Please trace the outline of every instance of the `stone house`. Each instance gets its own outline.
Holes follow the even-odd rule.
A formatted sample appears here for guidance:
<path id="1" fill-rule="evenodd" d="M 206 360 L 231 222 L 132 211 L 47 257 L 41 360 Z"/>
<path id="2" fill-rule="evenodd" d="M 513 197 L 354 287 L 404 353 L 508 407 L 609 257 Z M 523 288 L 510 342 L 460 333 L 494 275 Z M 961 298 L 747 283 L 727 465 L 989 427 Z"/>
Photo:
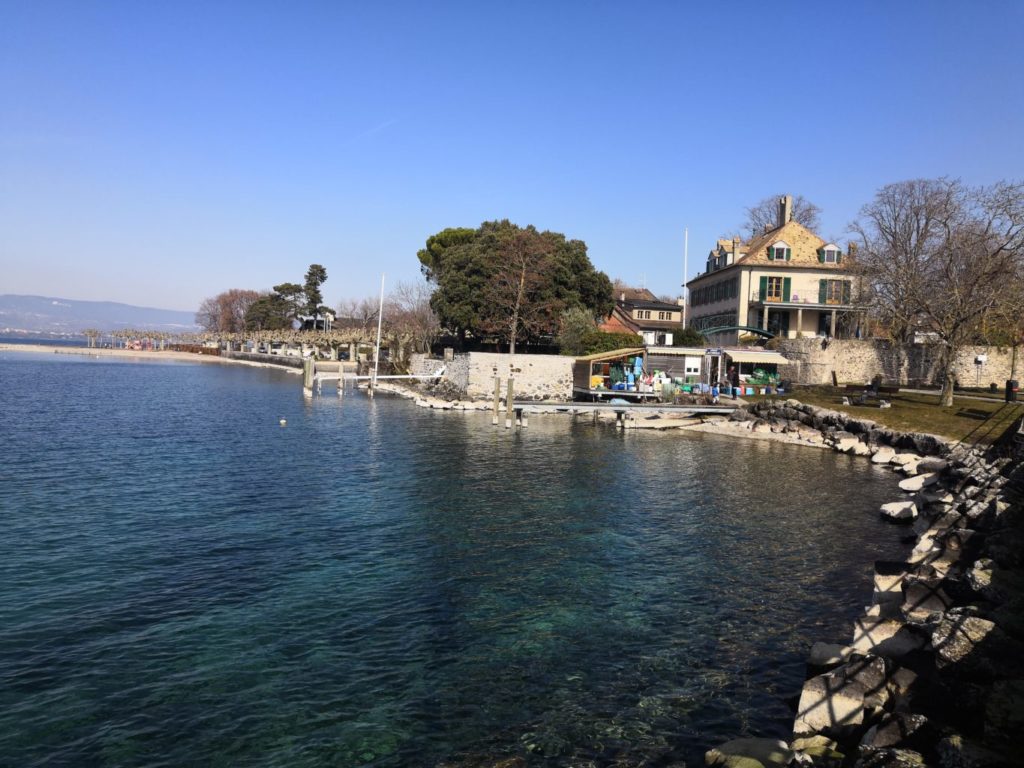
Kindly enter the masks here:
<path id="1" fill-rule="evenodd" d="M 605 332 L 624 333 L 635 333 L 642 336 L 644 345 L 671 346 L 673 342 L 673 334 L 682 326 L 682 305 L 661 301 L 649 289 L 643 289 L 622 289 L 616 299 L 616 305 L 608 319 L 598 327 Z"/>
<path id="2" fill-rule="evenodd" d="M 736 344 L 741 336 L 754 332 L 743 329 L 758 329 L 780 338 L 825 337 L 850 337 L 858 334 L 862 310 L 855 304 L 856 292 L 850 267 L 851 253 L 844 253 L 838 244 L 826 241 L 792 218 L 792 198 L 788 195 L 780 199 L 777 225 L 744 243 L 738 238 L 718 241 L 708 258 L 706 271 L 687 283 L 689 298 L 688 324 L 707 335 L 710 343 L 716 345 Z"/>

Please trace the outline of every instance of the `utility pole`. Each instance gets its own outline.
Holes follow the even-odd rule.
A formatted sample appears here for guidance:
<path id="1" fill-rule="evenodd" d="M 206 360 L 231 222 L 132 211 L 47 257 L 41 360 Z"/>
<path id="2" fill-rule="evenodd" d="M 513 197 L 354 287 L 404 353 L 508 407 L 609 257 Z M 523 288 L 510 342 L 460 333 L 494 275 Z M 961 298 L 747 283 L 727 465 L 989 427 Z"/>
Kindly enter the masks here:
<path id="1" fill-rule="evenodd" d="M 687 312 L 688 294 L 686 285 L 688 272 L 688 228 L 684 228 L 684 257 L 683 292 L 682 325 L 685 329 L 687 322 Z"/>

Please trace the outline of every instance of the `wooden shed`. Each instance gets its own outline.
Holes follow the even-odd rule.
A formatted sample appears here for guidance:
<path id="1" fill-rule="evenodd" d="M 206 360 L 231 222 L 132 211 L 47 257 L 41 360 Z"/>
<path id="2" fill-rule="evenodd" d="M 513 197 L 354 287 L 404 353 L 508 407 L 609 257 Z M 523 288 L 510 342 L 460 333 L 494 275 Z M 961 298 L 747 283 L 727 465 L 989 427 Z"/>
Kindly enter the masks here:
<path id="1" fill-rule="evenodd" d="M 599 399 L 603 397 L 612 397 L 641 398 L 650 396 L 633 390 L 613 388 L 618 384 L 626 382 L 631 372 L 636 370 L 636 359 L 640 357 L 642 369 L 646 350 L 642 347 L 613 350 L 576 358 L 573 367 L 573 396 L 591 399 Z"/>

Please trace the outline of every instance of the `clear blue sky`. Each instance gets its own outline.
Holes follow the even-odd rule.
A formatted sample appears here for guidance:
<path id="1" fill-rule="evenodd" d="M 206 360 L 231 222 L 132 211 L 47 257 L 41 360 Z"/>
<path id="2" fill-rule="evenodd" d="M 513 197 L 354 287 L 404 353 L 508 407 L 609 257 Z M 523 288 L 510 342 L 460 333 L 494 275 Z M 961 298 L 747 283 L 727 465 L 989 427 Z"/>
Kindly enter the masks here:
<path id="1" fill-rule="evenodd" d="M 697 273 L 716 237 L 736 231 L 747 206 L 778 192 L 800 193 L 823 208 L 823 236 L 839 236 L 880 185 L 908 178 L 950 175 L 973 184 L 1024 178 L 1024 2 L 465 2 L 132 2 L 0 0 L 0 293 L 27 293 L 185 309 L 229 287 L 267 289 L 277 282 L 298 281 L 313 261 L 327 266 L 326 301 L 373 295 L 384 271 L 389 284 L 420 279 L 415 253 L 432 232 L 502 217 L 586 241 L 594 264 L 609 274 L 669 295 L 681 291 L 684 226 L 690 229 L 690 275 Z"/>

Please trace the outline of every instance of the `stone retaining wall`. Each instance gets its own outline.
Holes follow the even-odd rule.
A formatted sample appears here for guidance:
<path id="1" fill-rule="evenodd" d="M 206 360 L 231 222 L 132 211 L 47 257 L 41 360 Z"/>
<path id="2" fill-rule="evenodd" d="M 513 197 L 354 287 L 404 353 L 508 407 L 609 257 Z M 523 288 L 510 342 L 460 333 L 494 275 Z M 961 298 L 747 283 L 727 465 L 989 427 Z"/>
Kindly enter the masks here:
<path id="1" fill-rule="evenodd" d="M 941 384 L 941 346 L 936 344 L 917 344 L 899 345 L 883 340 L 848 340 L 834 339 L 825 344 L 821 338 L 779 340 L 777 348 L 791 362 L 780 371 L 783 377 L 804 384 L 830 384 L 833 370 L 840 382 L 865 383 L 880 374 L 885 380 L 902 384 Z M 1011 378 L 1011 350 L 978 346 L 963 349 L 958 355 L 955 368 L 957 377 L 963 386 L 987 386 L 994 382 L 1001 391 L 1006 380 Z M 1018 352 L 1016 378 L 1024 377 L 1024 349 Z M 974 361 L 978 355 L 987 355 L 987 360 L 979 370 Z"/>
<path id="2" fill-rule="evenodd" d="M 485 400 L 493 396 L 495 375 L 502 379 L 501 392 L 504 398 L 506 390 L 506 382 L 510 374 L 514 376 L 514 395 L 516 399 L 551 400 L 572 400 L 572 357 L 553 355 L 515 355 L 473 352 L 455 355 L 454 360 L 448 362 L 443 379 L 448 387 L 464 397 L 475 400 Z M 411 360 L 411 370 L 415 373 L 433 373 L 444 362 L 414 354 Z"/>

